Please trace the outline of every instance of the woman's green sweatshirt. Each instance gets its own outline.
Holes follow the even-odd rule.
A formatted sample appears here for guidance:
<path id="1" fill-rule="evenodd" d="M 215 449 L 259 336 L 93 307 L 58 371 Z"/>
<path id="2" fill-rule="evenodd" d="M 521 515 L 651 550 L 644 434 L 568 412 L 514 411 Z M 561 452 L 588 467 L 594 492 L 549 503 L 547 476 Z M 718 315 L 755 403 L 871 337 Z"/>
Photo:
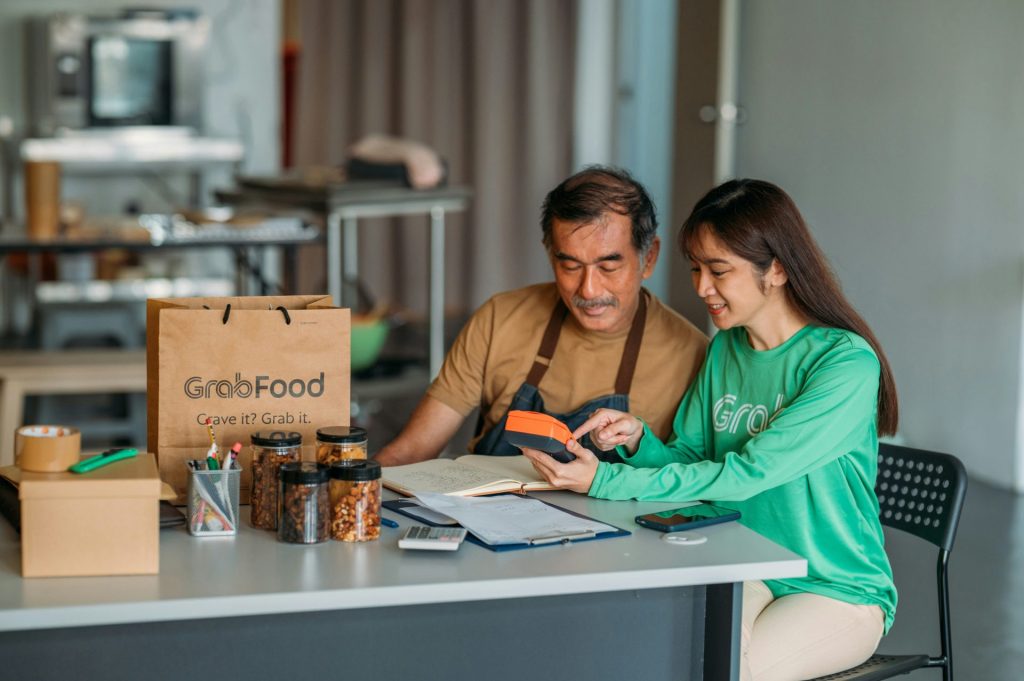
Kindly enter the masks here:
<path id="1" fill-rule="evenodd" d="M 880 365 L 870 345 L 857 335 L 840 329 L 806 326 L 776 349 L 756 351 L 750 347 L 745 329 L 737 328 L 719 332 L 711 343 L 704 366 L 682 400 L 674 422 L 674 435 L 663 444 L 646 427 L 637 452 L 631 456 L 619 448 L 625 464 L 600 463 L 589 493 L 598 498 L 673 501 L 709 500 L 741 511 L 741 523 L 807 559 L 808 577 L 765 582 L 776 597 L 801 592 L 815 593 L 851 603 L 880 605 L 885 617 L 886 632 L 892 624 L 897 598 L 886 553 L 874 486 L 877 470 L 877 405 Z"/>

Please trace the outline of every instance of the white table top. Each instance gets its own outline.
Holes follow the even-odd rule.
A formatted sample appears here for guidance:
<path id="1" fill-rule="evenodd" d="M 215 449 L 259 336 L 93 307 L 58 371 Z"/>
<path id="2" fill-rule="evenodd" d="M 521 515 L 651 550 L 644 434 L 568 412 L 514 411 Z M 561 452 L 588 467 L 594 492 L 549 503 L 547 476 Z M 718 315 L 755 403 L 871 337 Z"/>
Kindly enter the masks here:
<path id="1" fill-rule="evenodd" d="M 86 167 L 97 169 L 108 167 L 136 168 L 140 165 L 180 165 L 192 167 L 220 163 L 237 163 L 244 157 L 244 146 L 239 140 L 201 137 L 186 134 L 174 135 L 151 135 L 142 137 L 122 134 L 28 139 L 21 143 L 21 158 L 27 161 L 56 161 L 67 169 Z"/>
<path id="2" fill-rule="evenodd" d="M 535 495 L 631 531 L 631 536 L 498 553 L 467 543 L 454 553 L 400 550 L 396 543 L 401 532 L 415 521 L 385 510 L 384 516 L 397 520 L 403 529 L 383 527 L 380 541 L 352 545 L 334 541 L 312 546 L 279 544 L 275 533 L 243 527 L 238 537 L 193 538 L 181 527 L 161 531 L 160 575 L 152 576 L 23 579 L 20 575 L 20 552 L 17 535 L 7 523 L 0 520 L 0 631 L 163 621 L 249 615 L 454 602 L 684 586 L 805 576 L 806 561 L 735 522 L 701 529 L 709 541 L 697 546 L 672 545 L 660 540 L 661 534 L 633 524 L 635 514 L 671 509 L 679 504 L 596 500 L 566 492 Z"/>

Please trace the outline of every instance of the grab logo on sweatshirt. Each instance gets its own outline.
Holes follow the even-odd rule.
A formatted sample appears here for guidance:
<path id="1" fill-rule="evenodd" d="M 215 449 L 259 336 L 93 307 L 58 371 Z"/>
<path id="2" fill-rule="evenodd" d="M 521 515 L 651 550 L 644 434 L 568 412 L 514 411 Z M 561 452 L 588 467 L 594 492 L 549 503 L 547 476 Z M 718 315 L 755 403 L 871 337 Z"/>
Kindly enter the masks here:
<path id="1" fill-rule="evenodd" d="M 715 402 L 713 413 L 713 425 L 714 431 L 736 433 L 741 424 L 749 435 L 753 436 L 764 430 L 782 411 L 783 394 L 779 393 L 776 398 L 774 411 L 770 412 L 765 405 L 746 403 L 737 405 L 738 397 L 732 394 L 726 394 Z"/>

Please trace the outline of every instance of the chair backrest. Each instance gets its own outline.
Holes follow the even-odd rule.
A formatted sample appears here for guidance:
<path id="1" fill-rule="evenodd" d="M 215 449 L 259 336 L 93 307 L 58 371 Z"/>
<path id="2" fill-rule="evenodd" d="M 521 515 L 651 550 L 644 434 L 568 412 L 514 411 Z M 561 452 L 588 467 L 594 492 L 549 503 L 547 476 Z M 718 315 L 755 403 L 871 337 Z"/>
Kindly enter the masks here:
<path id="1" fill-rule="evenodd" d="M 965 496 L 967 484 L 966 472 L 961 462 L 951 455 L 881 443 L 879 447 L 877 480 L 875 489 L 880 507 L 881 524 L 905 531 L 932 543 L 948 552 L 952 548 Z"/>

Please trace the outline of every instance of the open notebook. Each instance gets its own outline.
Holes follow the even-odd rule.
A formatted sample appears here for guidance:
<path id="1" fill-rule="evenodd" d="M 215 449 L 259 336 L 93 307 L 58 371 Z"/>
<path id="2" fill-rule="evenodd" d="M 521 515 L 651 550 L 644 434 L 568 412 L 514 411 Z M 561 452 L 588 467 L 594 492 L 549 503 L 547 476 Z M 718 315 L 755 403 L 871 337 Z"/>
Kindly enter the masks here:
<path id="1" fill-rule="evenodd" d="M 528 458 L 521 455 L 511 456 L 465 455 L 456 459 L 434 459 L 402 466 L 386 467 L 382 469 L 383 486 L 409 496 L 423 491 L 460 496 L 477 496 L 502 493 L 552 490 L 556 489 L 538 475 Z"/>

